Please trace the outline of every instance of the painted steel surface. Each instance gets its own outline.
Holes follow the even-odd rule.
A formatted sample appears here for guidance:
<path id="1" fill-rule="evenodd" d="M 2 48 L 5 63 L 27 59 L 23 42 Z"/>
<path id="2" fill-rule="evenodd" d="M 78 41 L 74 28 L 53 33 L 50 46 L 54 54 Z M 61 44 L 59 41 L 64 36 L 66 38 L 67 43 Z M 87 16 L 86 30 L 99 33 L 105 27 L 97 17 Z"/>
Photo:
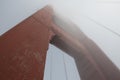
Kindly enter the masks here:
<path id="1" fill-rule="evenodd" d="M 66 52 L 70 55 L 75 59 L 78 70 L 82 80 L 111 80 L 115 79 L 116 80 L 120 80 L 120 72 L 117 68 L 111 61 L 97 45 L 91 40 L 79 29 L 78 29 L 76 25 L 69 21 L 65 21 L 65 19 L 63 19 L 55 14 L 54 14 L 52 9 L 48 7 L 45 7 L 45 8 L 39 11 L 18 25 L 16 26 L 0 37 L 0 55 L 1 53 L 0 60 L 0 76 L 1 80 L 43 80 L 44 66 L 45 65 L 46 51 L 47 51 L 49 42 Z M 73 31 L 74 33 L 71 32 Z"/>

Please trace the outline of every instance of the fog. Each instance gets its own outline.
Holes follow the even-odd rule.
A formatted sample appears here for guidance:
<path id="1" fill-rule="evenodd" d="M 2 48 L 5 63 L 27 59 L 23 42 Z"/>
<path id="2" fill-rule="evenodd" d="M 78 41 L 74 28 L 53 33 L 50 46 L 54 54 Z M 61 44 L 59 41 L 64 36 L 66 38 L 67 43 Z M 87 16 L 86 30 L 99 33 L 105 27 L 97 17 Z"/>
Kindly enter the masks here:
<path id="1" fill-rule="evenodd" d="M 98 45 L 106 54 L 115 64 L 120 70 L 120 48 L 120 29 L 120 0 L 65 0 L 67 1 L 62 0 L 58 0 L 51 3 L 54 7 L 55 11 L 59 12 L 58 13 L 63 15 L 73 21 L 86 35 L 98 44 Z"/>
<path id="2" fill-rule="evenodd" d="M 98 44 L 98 45 L 105 53 L 118 68 L 120 69 L 120 35 L 120 4 L 120 0 L 65 0 L 59 0 L 51 2 L 51 3 L 55 11 L 59 14 L 63 15 L 64 17 L 69 19 L 73 21 L 86 35 Z"/>
<path id="3" fill-rule="evenodd" d="M 120 0 L 0 0 L 0 35 L 1 35 L 31 15 L 48 4 L 52 5 L 55 11 L 56 12 L 61 15 L 62 15 L 66 18 L 70 19 L 72 21 L 90 38 L 98 44 L 98 45 L 112 61 L 113 62 L 114 62 L 116 66 L 120 69 L 120 35 L 119 37 L 120 31 Z M 58 77 L 58 75 L 63 74 L 65 74 L 61 72 L 65 69 L 62 68 L 63 64 L 63 62 L 60 57 L 59 62 L 60 60 L 61 66 L 57 67 L 59 66 L 54 67 L 55 70 L 58 70 L 58 72 L 54 73 L 53 71 L 53 75 L 54 74 L 60 73 L 59 74 L 51 80 L 64 80 L 63 77 L 62 75 Z M 71 67 L 73 64 L 73 69 L 71 68 L 69 66 L 67 67 L 70 74 L 75 68 L 74 60 L 66 55 L 65 56 L 66 61 L 71 61 Z M 55 60 L 58 59 L 58 54 L 59 56 L 61 52 L 55 48 L 51 46 L 48 52 L 51 53 L 51 49 L 53 52 Z M 47 68 L 48 67 L 50 67 L 49 63 L 50 65 L 49 59 L 46 65 L 48 64 Z M 49 72 L 49 68 L 48 71 L 44 73 L 46 76 Z M 56 65 L 58 64 L 54 60 L 53 64 Z M 78 78 L 75 80 L 79 80 L 79 78 Z M 74 72 L 77 73 L 77 71 Z M 48 80 L 47 77 L 46 80 Z M 71 71 L 69 70 L 72 69 Z"/>

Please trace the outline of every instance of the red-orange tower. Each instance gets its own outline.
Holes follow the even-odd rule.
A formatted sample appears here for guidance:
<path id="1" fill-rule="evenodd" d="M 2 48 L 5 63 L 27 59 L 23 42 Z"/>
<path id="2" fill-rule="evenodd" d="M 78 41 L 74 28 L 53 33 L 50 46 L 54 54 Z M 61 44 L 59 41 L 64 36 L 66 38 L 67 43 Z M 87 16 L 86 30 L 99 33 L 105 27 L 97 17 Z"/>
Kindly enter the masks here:
<path id="1" fill-rule="evenodd" d="M 74 58 L 77 65 L 78 70 L 82 80 L 120 80 L 120 72 L 115 65 L 111 62 L 97 45 L 91 40 L 80 30 L 74 25 L 71 22 L 70 24 L 63 22 L 65 21 L 59 18 L 61 17 L 56 16 L 53 12 L 49 7 L 46 7 L 31 16 L 4 34 L 0 37 L 0 80 L 43 80 L 44 69 L 45 65 L 46 54 L 48 49 L 49 42 L 56 46 L 70 55 Z M 67 30 L 60 27 L 61 25 L 61 23 L 63 27 L 67 27 L 68 26 L 74 30 L 75 30 L 74 34 Z M 79 35 L 80 37 L 77 36 Z"/>

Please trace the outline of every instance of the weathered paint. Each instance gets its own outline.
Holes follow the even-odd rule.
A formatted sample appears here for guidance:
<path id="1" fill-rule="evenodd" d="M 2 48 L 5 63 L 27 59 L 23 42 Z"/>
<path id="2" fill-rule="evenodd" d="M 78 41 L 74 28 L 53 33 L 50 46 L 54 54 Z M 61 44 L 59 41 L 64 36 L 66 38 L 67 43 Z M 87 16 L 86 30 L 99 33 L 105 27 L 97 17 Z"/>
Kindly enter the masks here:
<path id="1" fill-rule="evenodd" d="M 31 16 L 24 21 L 13 28 L 4 34 L 0 37 L 0 80 L 43 80 L 44 69 L 45 65 L 46 53 L 48 49 L 48 47 L 49 41 L 50 41 L 53 34 L 48 28 L 47 26 L 42 23 L 37 21 L 33 16 Z"/>
<path id="2" fill-rule="evenodd" d="M 45 8 L 39 11 L 9 31 L 0 37 L 0 54 L 1 52 L 0 59 L 0 79 L 3 80 L 43 80 L 44 66 L 45 65 L 46 51 L 47 51 L 49 42 L 50 42 L 62 50 L 66 52 L 73 57 L 74 57 L 78 70 L 82 80 L 111 80 L 115 79 L 116 80 L 120 80 L 120 72 L 117 68 L 109 59 L 99 47 L 91 40 L 80 30 L 75 25 L 70 22 L 70 24 L 69 24 L 65 22 L 57 16 L 54 15 L 52 10 L 48 7 Z M 67 29 L 75 30 L 73 34 Z M 62 20 L 63 22 L 60 21 Z"/>

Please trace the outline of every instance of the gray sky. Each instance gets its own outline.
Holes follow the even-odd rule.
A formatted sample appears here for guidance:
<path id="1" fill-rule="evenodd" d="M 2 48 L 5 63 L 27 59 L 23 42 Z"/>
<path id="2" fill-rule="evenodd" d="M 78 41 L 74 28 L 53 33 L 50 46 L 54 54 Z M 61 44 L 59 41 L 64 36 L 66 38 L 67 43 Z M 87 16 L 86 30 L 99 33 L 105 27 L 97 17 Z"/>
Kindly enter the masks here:
<path id="1" fill-rule="evenodd" d="M 80 80 L 80 79 L 76 66 L 73 58 L 63 52 L 59 49 L 55 47 L 52 45 L 50 45 L 49 48 L 47 56 L 46 66 L 45 69 L 45 73 L 44 80 Z"/>
<path id="2" fill-rule="evenodd" d="M 1 35 L 5 32 L 10 29 L 17 24 L 34 13 L 38 10 L 45 6 L 45 5 L 49 3 L 53 5 L 55 10 L 60 14 L 61 14 L 67 18 L 72 20 L 74 23 L 78 25 L 80 29 L 82 29 L 85 34 L 94 41 L 98 44 L 98 45 L 105 53 L 115 64 L 120 70 L 120 37 L 109 31 L 101 27 L 102 26 L 95 23 L 94 20 L 117 33 L 120 34 L 120 0 L 0 0 L 0 35 Z M 50 46 L 50 48 L 48 52 L 48 61 L 46 65 L 48 65 L 46 68 L 45 76 L 48 76 L 44 79 L 47 80 L 49 80 L 50 75 L 52 76 L 52 80 L 58 80 L 58 78 L 64 80 L 66 80 L 65 75 L 63 61 L 63 52 L 62 52 L 59 50 L 52 46 Z M 75 80 L 79 80 L 79 79 L 74 61 L 72 58 L 66 55 L 64 55 L 65 57 L 65 61 L 67 65 L 67 75 L 69 75 L 70 79 L 68 80 L 74 80 L 76 76 L 77 79 Z M 52 74 L 50 74 L 50 66 L 51 62 L 53 64 L 52 67 Z M 51 61 L 51 55 L 53 55 L 53 59 Z M 94 21 L 93 21 L 92 22 L 89 18 L 93 19 Z"/>

